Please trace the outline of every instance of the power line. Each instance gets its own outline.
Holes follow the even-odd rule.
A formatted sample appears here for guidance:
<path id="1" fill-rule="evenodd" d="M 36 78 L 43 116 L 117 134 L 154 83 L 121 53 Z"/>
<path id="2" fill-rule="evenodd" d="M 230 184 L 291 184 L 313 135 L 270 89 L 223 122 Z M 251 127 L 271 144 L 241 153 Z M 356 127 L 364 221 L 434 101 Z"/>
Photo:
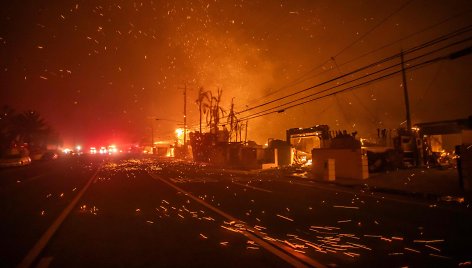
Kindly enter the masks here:
<path id="1" fill-rule="evenodd" d="M 288 102 L 248 116 L 240 118 L 241 121 L 246 121 L 275 113 L 282 113 L 289 109 L 296 107 L 318 100 L 350 90 L 356 89 L 384 79 L 390 78 L 402 72 L 402 70 L 398 70 L 360 83 L 355 85 L 332 92 L 325 95 L 313 98 L 300 102 L 301 100 L 318 95 L 327 91 L 353 82 L 380 73 L 397 66 L 402 63 L 398 63 L 387 67 L 377 71 L 338 85 L 332 87 L 316 93 Z M 422 68 L 439 61 L 447 59 L 452 60 L 472 53 L 472 46 L 467 47 L 467 48 L 450 53 L 445 56 L 440 56 L 433 59 L 424 61 L 420 63 L 406 67 L 405 70 L 413 70 Z M 472 37 L 469 37 L 426 53 L 406 61 L 407 62 L 414 61 L 455 45 L 463 43 L 472 40 Z M 293 104 L 289 106 L 285 105 Z M 280 110 L 273 110 L 278 109 Z"/>
<path id="2" fill-rule="evenodd" d="M 335 58 L 339 56 L 347 50 L 353 46 L 358 42 L 363 39 L 372 32 L 389 19 L 394 15 L 400 11 L 414 1 L 415 0 L 410 0 L 406 2 L 388 16 L 382 20 L 372 28 L 357 39 L 353 42 L 340 51 L 335 55 L 331 58 Z"/>
<path id="3" fill-rule="evenodd" d="M 361 36 L 348 45 L 342 49 L 336 54 L 322 63 L 312 68 L 308 71 L 303 74 L 298 78 L 282 87 L 260 98 L 253 101 L 254 102 L 256 102 L 276 93 L 281 91 L 283 89 L 289 87 L 289 86 L 298 84 L 301 79 L 301 82 L 305 81 L 304 77 L 315 70 L 320 68 L 329 62 L 330 60 L 339 56 L 358 42 L 365 38 L 368 35 L 384 23 L 394 15 L 400 11 L 412 2 L 415 0 L 411 0 L 406 2 L 397 9 L 371 28 Z"/>
<path id="4" fill-rule="evenodd" d="M 341 64 L 338 66 L 342 66 L 353 62 L 359 59 L 379 51 L 385 48 L 405 40 L 410 38 L 421 33 L 425 32 L 454 19 L 456 19 L 461 16 L 471 12 L 472 8 L 463 12 L 460 12 L 448 17 L 441 21 L 437 23 L 430 26 L 424 28 L 416 32 L 410 34 L 406 36 L 389 43 L 356 57 Z"/>
<path id="5" fill-rule="evenodd" d="M 323 90 L 301 98 L 293 100 L 265 110 L 258 112 L 252 115 L 257 115 L 272 110 L 276 109 L 281 108 L 286 105 L 291 104 L 306 98 L 324 93 L 332 89 L 334 89 L 345 85 L 366 78 L 380 73 L 392 68 L 397 67 L 401 65 L 401 63 L 396 63 L 398 64 L 395 64 L 377 71 L 357 78 L 331 87 Z M 411 59 L 406 61 L 407 63 L 424 57 L 435 53 L 439 51 L 462 42 L 468 41 L 472 39 L 472 37 L 460 41 L 435 50 L 436 51 L 429 52 Z M 244 116 L 242 120 L 244 120 Z"/>
<path id="6" fill-rule="evenodd" d="M 415 106 L 417 106 L 422 102 L 429 91 L 433 85 L 440 73 L 442 69 L 443 65 L 441 62 L 438 67 L 433 76 L 430 82 L 423 92 L 422 96 L 419 98 L 415 104 Z"/>
<path id="7" fill-rule="evenodd" d="M 340 76 L 334 78 L 329 80 L 299 91 L 271 101 L 252 107 L 250 107 L 242 111 L 235 113 L 240 114 L 281 100 L 301 93 L 306 91 L 326 84 L 353 74 L 375 66 L 394 59 L 401 55 L 398 53 L 363 67 Z M 465 33 L 470 32 L 472 25 L 467 26 L 459 29 L 441 36 L 417 46 L 409 49 L 404 52 L 406 54 L 412 53 L 426 48 L 436 44 L 450 39 Z M 263 113 L 294 102 L 295 101 L 279 105 L 252 115 L 248 115 L 240 120 L 246 120 L 246 118 Z M 431 28 L 441 24 L 450 19 L 449 17 L 448 19 L 430 27 Z M 344 65 L 353 61 L 351 60 L 340 65 L 340 66 Z M 366 54 L 359 56 L 362 57 L 368 54 Z M 322 93 L 323 92 L 319 92 L 314 95 Z M 427 30 L 426 28 L 421 31 Z M 280 112 L 279 110 L 274 112 Z M 405 39 L 410 37 L 406 37 Z M 309 97 L 313 95 L 307 96 Z M 351 83 L 352 81 L 348 82 Z"/>
<path id="8" fill-rule="evenodd" d="M 342 89 L 339 90 L 322 96 L 311 99 L 289 106 L 283 108 L 283 112 L 284 112 L 289 109 L 302 105 L 331 96 L 341 93 L 345 91 L 354 89 L 373 83 L 373 82 L 382 80 L 388 78 L 397 74 L 401 73 L 401 70 L 397 70 L 388 74 L 369 80 L 353 86 Z M 247 117 L 242 120 L 249 120 L 275 113 L 279 113 L 282 111 L 278 110 L 280 111 L 272 111 L 260 114 Z M 417 67 L 417 65 L 413 66 L 411 66 L 405 69 L 412 69 L 413 67 Z"/>
<path id="9" fill-rule="evenodd" d="M 374 119 L 373 122 L 376 122 L 376 116 L 373 115 L 357 96 L 357 94 L 356 96 L 352 90 L 351 93 L 361 106 L 367 113 L 370 116 Z M 333 58 L 333 61 L 340 75 L 342 73 L 338 64 L 337 63 L 336 59 Z M 342 109 L 341 104 L 338 100 L 338 104 Z M 344 81 L 346 80 L 344 79 L 343 79 Z M 375 126 L 377 125 L 375 124 L 374 124 Z"/>
<path id="10" fill-rule="evenodd" d="M 432 29 L 452 20 L 471 12 L 472 8 L 463 12 L 460 12 L 448 17 L 441 21 L 437 23 L 424 28 L 420 30 L 410 34 L 404 37 L 365 53 L 352 59 L 340 64 L 339 66 L 343 66 L 358 60 L 369 55 L 400 42 L 410 38 L 414 36 Z M 332 59 L 330 58 L 313 68 L 303 74 L 294 80 L 276 90 L 265 95 L 251 102 L 253 103 L 257 102 L 266 98 L 281 91 L 282 90 L 287 88 L 301 83 L 306 81 L 306 80 L 314 78 L 326 73 L 332 71 L 332 69 L 326 70 L 310 76 L 306 76 L 315 70 L 320 68 L 328 63 Z"/>
<path id="11" fill-rule="evenodd" d="M 352 75 L 356 73 L 392 60 L 396 58 L 400 57 L 400 52 L 393 55 L 385 58 L 378 61 L 357 69 L 353 71 L 347 73 L 319 83 L 315 85 L 295 92 L 266 102 L 252 107 L 246 108 L 245 110 L 235 113 L 239 114 L 265 106 L 270 104 L 293 96 L 321 86 L 345 77 Z M 404 54 L 409 54 L 415 52 L 433 45 L 447 40 L 467 32 L 472 29 L 472 24 L 455 31 L 439 37 L 405 51 L 404 50 Z"/>
<path id="12" fill-rule="evenodd" d="M 242 111 L 235 113 L 238 114 L 252 110 L 275 102 L 301 93 L 306 91 L 326 84 L 353 74 L 383 63 L 394 59 L 400 56 L 400 52 L 391 56 L 378 61 L 345 74 L 320 83 L 315 85 L 308 88 L 303 89 L 293 93 L 264 103 L 259 105 L 248 108 Z M 442 36 L 405 51 L 404 54 L 409 54 L 433 45 L 451 38 L 471 30 L 472 25 L 467 26 L 456 31 Z"/>
<path id="13" fill-rule="evenodd" d="M 372 83 L 378 81 L 391 77 L 402 72 L 402 70 L 397 70 L 381 76 L 369 80 L 356 85 L 355 85 L 332 92 L 322 96 L 314 98 L 298 103 L 288 106 L 284 107 L 280 110 L 272 111 L 267 110 L 267 112 L 258 114 L 251 115 L 243 118 L 240 120 L 249 120 L 263 116 L 275 113 L 280 113 L 292 108 L 311 102 L 341 93 L 345 91 L 355 89 Z M 445 56 L 440 56 L 433 59 L 422 62 L 411 66 L 405 67 L 405 70 L 412 70 L 422 68 L 430 64 L 443 60 L 449 59 L 453 59 L 453 54 L 460 52 L 464 52 L 464 55 L 472 53 L 472 47 L 468 47 L 462 50 L 451 53 Z M 317 95 L 318 94 L 314 94 L 310 96 Z M 302 100 L 301 98 L 296 101 Z M 273 108 L 269 110 L 273 110 Z"/>

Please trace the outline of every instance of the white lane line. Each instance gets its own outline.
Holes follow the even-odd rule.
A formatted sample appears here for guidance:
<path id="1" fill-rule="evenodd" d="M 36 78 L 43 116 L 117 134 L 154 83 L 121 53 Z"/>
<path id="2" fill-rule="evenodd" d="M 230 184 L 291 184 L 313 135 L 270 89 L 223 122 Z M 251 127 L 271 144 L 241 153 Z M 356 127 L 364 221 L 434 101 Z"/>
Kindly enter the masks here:
<path id="1" fill-rule="evenodd" d="M 102 166 L 99 166 L 96 171 L 88 181 L 86 184 L 63 211 L 36 243 L 33 247 L 28 253 L 17 267 L 20 268 L 27 268 L 31 267 L 34 262 L 38 257 L 47 244 L 63 222 L 67 217 L 83 195 L 95 179 L 99 172 Z"/>
<path id="2" fill-rule="evenodd" d="M 151 178 L 157 181 L 161 181 L 179 192 L 184 193 L 188 197 L 192 199 L 200 204 L 222 216 L 228 220 L 238 222 L 243 224 L 246 230 L 242 231 L 244 235 L 264 248 L 273 254 L 277 256 L 285 261 L 291 265 L 295 267 L 326 267 L 317 261 L 310 258 L 309 257 L 295 251 L 291 248 L 284 245 L 276 241 L 266 241 L 260 238 L 265 236 L 255 229 L 242 223 L 240 220 L 228 214 L 197 197 L 188 192 L 169 181 L 164 179 L 158 175 L 148 172 Z"/>
<path id="3" fill-rule="evenodd" d="M 272 193 L 272 191 L 265 189 L 253 186 L 246 184 L 235 182 L 231 182 L 234 184 L 245 187 L 260 191 L 270 193 Z"/>

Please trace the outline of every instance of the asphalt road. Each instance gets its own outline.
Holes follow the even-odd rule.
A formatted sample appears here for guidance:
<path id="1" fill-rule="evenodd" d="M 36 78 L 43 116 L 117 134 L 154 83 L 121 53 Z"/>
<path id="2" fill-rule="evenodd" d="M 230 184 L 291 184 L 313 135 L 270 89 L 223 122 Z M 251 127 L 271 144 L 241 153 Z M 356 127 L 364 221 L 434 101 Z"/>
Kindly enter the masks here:
<path id="1" fill-rule="evenodd" d="M 292 266 L 383 267 L 437 267 L 469 265 L 472 260 L 472 214 L 469 208 L 449 206 L 396 196 L 383 195 L 331 185 L 272 175 L 228 171 L 175 161 L 140 158 L 102 158 L 81 156 L 46 162 L 38 162 L 26 167 L 0 170 L 0 245 L 1 249 L 0 262 L 1 267 L 29 266 L 44 267 L 288 267 Z"/>

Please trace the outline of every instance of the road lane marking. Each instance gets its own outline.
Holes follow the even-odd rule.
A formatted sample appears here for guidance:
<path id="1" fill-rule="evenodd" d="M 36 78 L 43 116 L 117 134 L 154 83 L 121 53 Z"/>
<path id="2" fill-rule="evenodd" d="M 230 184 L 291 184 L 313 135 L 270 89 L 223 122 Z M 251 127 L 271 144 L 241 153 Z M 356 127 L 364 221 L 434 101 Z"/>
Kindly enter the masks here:
<path id="1" fill-rule="evenodd" d="M 310 258 L 276 241 L 266 241 L 261 238 L 266 236 L 257 230 L 245 224 L 243 224 L 246 229 L 241 231 L 245 236 L 258 244 L 262 247 L 285 261 L 295 267 L 326 267 L 317 261 Z M 179 192 L 184 193 L 188 197 L 192 199 L 198 203 L 231 221 L 239 222 L 243 223 L 240 220 L 217 208 L 177 186 L 171 182 L 155 174 L 148 172 L 149 176 L 155 180 L 162 182 L 173 188 Z"/>
<path id="2" fill-rule="evenodd" d="M 265 192 L 272 193 L 272 191 L 265 189 L 253 186 L 246 184 L 235 182 L 233 181 L 232 183 L 237 185 L 249 188 L 260 191 Z"/>
<path id="3" fill-rule="evenodd" d="M 83 188 L 77 194 L 71 202 L 61 213 L 47 230 L 36 243 L 33 247 L 28 253 L 17 267 L 20 268 L 27 268 L 31 267 L 34 262 L 38 257 L 47 244 L 73 209 L 77 204 L 80 199 L 90 186 L 97 176 L 102 166 L 99 166 L 96 171 L 91 177 Z"/>

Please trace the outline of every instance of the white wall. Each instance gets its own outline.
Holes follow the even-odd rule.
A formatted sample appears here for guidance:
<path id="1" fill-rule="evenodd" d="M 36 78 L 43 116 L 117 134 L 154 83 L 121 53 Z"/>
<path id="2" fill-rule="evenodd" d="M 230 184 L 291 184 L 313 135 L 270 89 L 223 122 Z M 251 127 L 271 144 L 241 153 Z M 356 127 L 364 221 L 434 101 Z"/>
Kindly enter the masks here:
<path id="1" fill-rule="evenodd" d="M 367 157 L 362 149 L 335 149 L 321 148 L 319 149 L 313 149 L 312 153 L 313 161 L 313 166 L 315 178 L 321 179 L 326 177 L 327 167 L 324 166 L 328 159 L 334 159 L 335 171 L 335 177 L 338 178 L 361 179 L 367 179 L 369 175 L 368 172 L 368 166 Z"/>

